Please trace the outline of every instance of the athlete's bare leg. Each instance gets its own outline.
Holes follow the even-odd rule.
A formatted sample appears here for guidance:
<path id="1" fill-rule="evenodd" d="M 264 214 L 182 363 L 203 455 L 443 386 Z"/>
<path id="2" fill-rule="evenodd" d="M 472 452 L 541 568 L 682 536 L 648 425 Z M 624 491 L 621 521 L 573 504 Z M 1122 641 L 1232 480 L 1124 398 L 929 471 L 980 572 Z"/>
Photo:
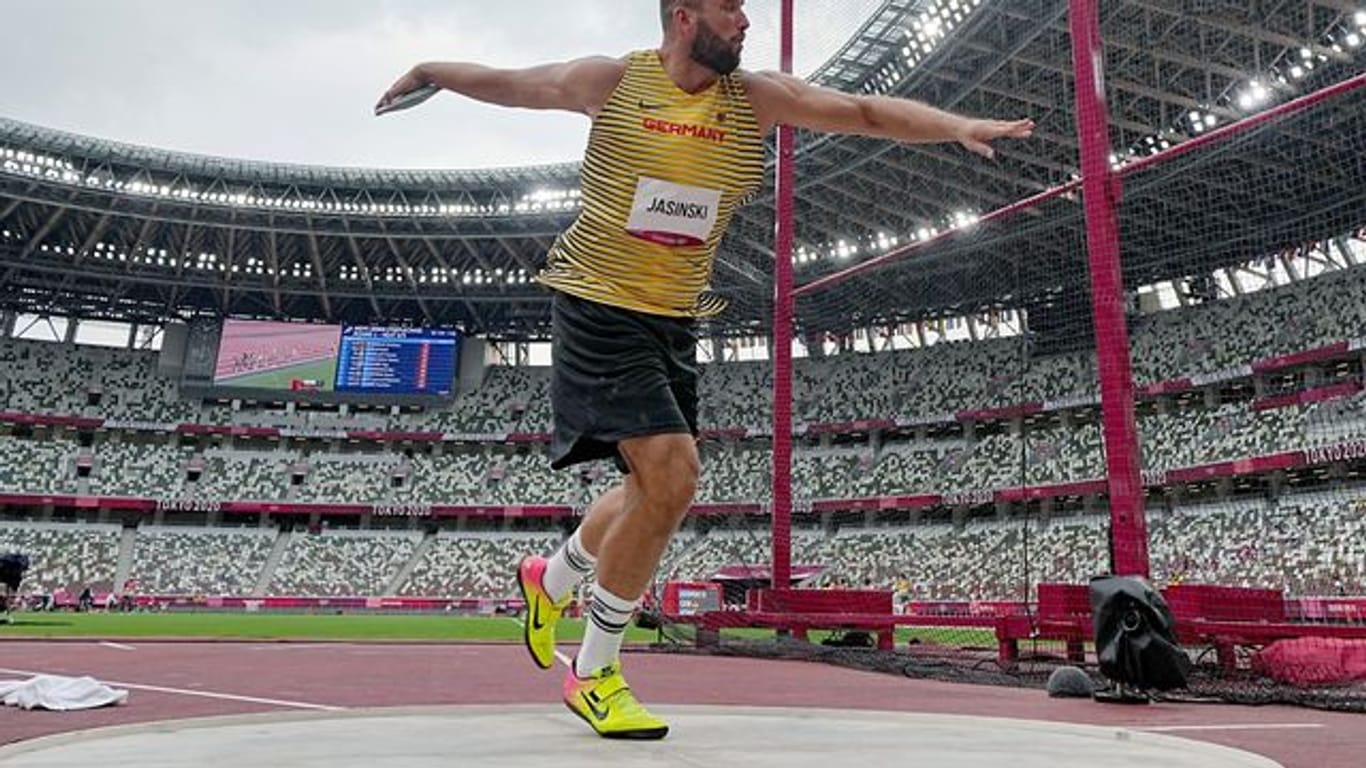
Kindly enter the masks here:
<path id="1" fill-rule="evenodd" d="M 618 447 L 632 472 L 624 485 L 605 494 L 596 519 L 586 519 L 582 539 L 587 549 L 597 557 L 597 580 L 599 585 L 614 594 L 630 600 L 638 599 L 649 585 L 665 549 L 690 507 L 699 482 L 700 462 L 694 438 L 686 434 L 667 434 L 622 440 Z"/>

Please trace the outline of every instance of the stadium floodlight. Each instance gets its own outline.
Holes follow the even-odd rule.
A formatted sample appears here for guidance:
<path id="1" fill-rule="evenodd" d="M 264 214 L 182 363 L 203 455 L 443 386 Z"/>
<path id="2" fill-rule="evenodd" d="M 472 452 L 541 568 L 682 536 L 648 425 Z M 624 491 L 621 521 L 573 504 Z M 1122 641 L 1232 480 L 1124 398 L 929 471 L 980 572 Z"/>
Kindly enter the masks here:
<path id="1" fill-rule="evenodd" d="M 958 211 L 953 214 L 952 227 L 958 229 L 967 228 L 977 223 L 980 219 L 978 214 L 968 211 Z"/>
<path id="2" fill-rule="evenodd" d="M 1366 28 L 1366 10 L 1359 10 L 1354 15 L 1353 19 L 1355 24 L 1359 27 Z"/>
<path id="3" fill-rule="evenodd" d="M 1247 89 L 1239 96 L 1238 103 L 1241 108 L 1245 110 L 1250 110 L 1260 106 L 1270 99 L 1270 91 L 1258 80 L 1252 80 L 1248 85 Z"/>
<path id="4" fill-rule="evenodd" d="M 1362 42 L 1362 38 L 1357 32 L 1350 32 L 1345 36 L 1344 41 L 1349 47 L 1354 48 L 1359 47 Z"/>

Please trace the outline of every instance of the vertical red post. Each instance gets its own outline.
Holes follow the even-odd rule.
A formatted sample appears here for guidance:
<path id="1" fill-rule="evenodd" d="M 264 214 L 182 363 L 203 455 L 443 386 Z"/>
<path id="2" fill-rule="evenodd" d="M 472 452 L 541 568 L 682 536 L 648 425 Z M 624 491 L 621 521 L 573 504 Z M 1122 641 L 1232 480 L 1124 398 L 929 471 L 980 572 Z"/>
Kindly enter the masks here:
<path id="1" fill-rule="evenodd" d="M 1134 390 L 1125 315 L 1117 213 L 1121 187 L 1119 176 L 1111 169 L 1108 114 L 1106 100 L 1098 0 L 1070 0 L 1070 24 L 1074 58 L 1076 115 L 1081 157 L 1096 347 L 1101 390 L 1104 434 L 1111 514 L 1111 544 L 1116 575 L 1149 577 L 1147 538 L 1134 407 Z"/>
<path id="2" fill-rule="evenodd" d="M 777 138 L 775 244 L 774 250 L 775 280 L 772 356 L 774 365 L 773 386 L 772 549 L 772 587 L 787 588 L 791 582 L 791 529 L 792 491 L 791 487 L 792 425 L 793 250 L 794 238 L 795 131 L 791 126 L 779 126 Z M 790 74 L 793 70 L 793 0 L 781 0 L 781 71 Z"/>

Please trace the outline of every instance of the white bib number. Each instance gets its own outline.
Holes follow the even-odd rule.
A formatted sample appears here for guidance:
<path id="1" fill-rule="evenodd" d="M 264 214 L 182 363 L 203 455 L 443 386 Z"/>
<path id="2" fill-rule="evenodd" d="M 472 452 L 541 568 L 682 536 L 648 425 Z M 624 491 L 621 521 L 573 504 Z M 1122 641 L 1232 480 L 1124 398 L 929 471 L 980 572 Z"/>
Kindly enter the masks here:
<path id="1" fill-rule="evenodd" d="M 696 246 L 704 244 L 710 236 L 717 222 L 721 191 L 677 184 L 648 177 L 640 177 L 626 231 L 634 236 L 655 243 L 668 246 Z"/>

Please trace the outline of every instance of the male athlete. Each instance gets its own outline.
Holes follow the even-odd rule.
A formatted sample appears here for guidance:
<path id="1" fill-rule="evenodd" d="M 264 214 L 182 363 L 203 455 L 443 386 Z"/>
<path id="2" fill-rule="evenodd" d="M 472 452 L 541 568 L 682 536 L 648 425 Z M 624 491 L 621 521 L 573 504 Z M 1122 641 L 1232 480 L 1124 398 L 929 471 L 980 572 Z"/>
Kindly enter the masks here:
<path id="1" fill-rule="evenodd" d="M 707 291 L 716 250 L 736 208 L 762 187 L 765 169 L 765 137 L 778 123 L 834 133 L 860 134 L 913 143 L 954 142 L 989 158 L 993 139 L 1031 136 L 1033 122 L 978 120 L 952 115 L 910 100 L 848 94 L 811 85 L 798 78 L 773 72 L 749 72 L 738 69 L 748 21 L 741 0 L 660 0 L 663 45 L 619 58 L 594 57 L 518 70 L 493 69 L 470 63 L 422 63 L 395 82 L 376 107 L 429 83 L 480 101 L 511 107 L 567 110 L 586 114 L 593 123 L 581 172 L 582 212 L 551 248 L 539 282 L 553 291 L 552 467 L 610 458 L 627 474 L 624 482 L 595 501 L 577 530 L 553 556 L 524 558 L 517 574 L 527 606 L 525 641 L 536 664 L 547 670 L 553 665 L 556 622 L 578 584 L 596 570 L 586 635 L 562 688 L 565 704 L 604 738 L 659 739 L 669 727 L 639 704 L 621 674 L 619 655 L 623 632 L 696 491 L 699 475 L 695 320 L 722 312 L 725 302 Z"/>

